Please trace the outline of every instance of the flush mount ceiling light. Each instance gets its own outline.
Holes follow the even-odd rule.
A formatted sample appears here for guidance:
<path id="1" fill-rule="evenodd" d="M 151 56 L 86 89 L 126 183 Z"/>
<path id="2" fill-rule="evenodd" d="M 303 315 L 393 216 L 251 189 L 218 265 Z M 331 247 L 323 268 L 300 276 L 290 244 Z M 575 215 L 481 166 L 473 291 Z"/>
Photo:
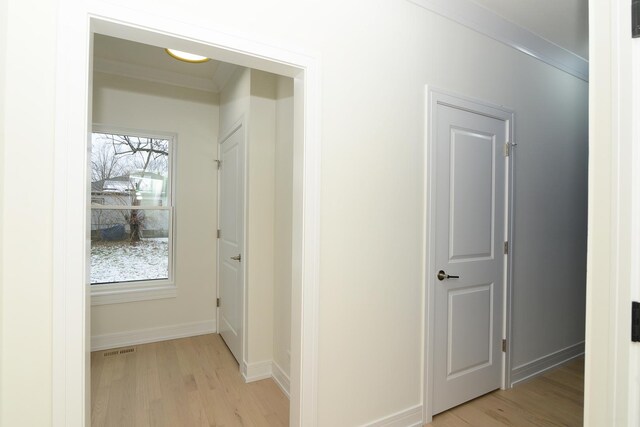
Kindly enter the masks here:
<path id="1" fill-rule="evenodd" d="M 189 53 L 173 49 L 166 48 L 165 51 L 172 57 L 178 60 L 191 63 L 201 63 L 209 61 L 211 59 L 204 56 Z"/>

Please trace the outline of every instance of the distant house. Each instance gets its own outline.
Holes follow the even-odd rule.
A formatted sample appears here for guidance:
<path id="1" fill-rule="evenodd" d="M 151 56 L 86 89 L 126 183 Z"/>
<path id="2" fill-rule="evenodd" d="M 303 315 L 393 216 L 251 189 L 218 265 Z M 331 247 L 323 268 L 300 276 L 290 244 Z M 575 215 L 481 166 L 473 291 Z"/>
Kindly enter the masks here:
<path id="1" fill-rule="evenodd" d="M 150 207 L 166 206 L 166 178 L 159 174 L 148 172 L 133 172 L 129 174 L 91 182 L 91 229 L 92 239 L 101 239 L 107 236 L 128 236 L 130 231 L 129 222 L 131 210 L 119 208 L 123 206 L 135 206 L 139 216 L 143 218 L 142 228 L 144 237 L 166 237 L 168 226 L 166 211 L 146 209 Z M 106 240 L 118 240 L 115 238 L 106 238 Z"/>

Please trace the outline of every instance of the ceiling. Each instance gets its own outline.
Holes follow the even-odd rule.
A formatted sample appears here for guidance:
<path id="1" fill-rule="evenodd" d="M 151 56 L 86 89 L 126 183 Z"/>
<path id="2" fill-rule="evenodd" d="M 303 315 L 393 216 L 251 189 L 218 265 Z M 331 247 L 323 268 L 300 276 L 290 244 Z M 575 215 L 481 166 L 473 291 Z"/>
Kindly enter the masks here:
<path id="1" fill-rule="evenodd" d="M 238 66 L 213 60 L 203 63 L 188 63 L 177 60 L 168 55 L 163 48 L 107 36 L 96 34 L 94 40 L 94 70 L 100 72 L 104 72 L 166 83 L 205 91 L 219 92 Z"/>
<path id="2" fill-rule="evenodd" d="M 588 59 L 588 0 L 471 0 L 512 22 L 576 54 L 584 59 Z"/>
<path id="3" fill-rule="evenodd" d="M 238 66 L 214 60 L 197 64 L 187 63 L 176 60 L 169 56 L 162 47 L 158 47 L 102 35 L 96 33 L 94 44 L 94 70 L 138 78 L 218 93 Z M 588 0 L 471 0 L 477 4 L 583 58 L 588 60 Z"/>

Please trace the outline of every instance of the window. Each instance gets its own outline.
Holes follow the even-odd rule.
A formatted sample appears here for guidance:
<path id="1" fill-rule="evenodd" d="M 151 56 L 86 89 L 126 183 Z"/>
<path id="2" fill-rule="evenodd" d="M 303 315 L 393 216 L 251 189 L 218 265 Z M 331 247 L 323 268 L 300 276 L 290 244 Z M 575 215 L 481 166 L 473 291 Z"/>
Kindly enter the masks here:
<path id="1" fill-rule="evenodd" d="M 174 138 L 169 136 L 159 136 L 133 132 L 96 131 L 92 134 L 91 147 L 91 235 L 90 280 L 94 304 L 161 298 L 176 295 L 172 280 L 173 226 L 172 166 Z"/>

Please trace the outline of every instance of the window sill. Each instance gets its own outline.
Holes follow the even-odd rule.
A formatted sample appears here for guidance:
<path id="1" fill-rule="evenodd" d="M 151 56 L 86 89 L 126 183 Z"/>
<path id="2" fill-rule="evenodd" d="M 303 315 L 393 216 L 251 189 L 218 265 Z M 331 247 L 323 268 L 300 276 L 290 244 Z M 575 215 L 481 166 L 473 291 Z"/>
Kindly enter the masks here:
<path id="1" fill-rule="evenodd" d="M 177 294 L 175 284 L 168 282 L 156 284 L 151 285 L 147 284 L 126 284 L 104 285 L 90 285 L 91 301 L 92 306 L 124 303 L 151 300 L 170 298 L 175 298 Z"/>

